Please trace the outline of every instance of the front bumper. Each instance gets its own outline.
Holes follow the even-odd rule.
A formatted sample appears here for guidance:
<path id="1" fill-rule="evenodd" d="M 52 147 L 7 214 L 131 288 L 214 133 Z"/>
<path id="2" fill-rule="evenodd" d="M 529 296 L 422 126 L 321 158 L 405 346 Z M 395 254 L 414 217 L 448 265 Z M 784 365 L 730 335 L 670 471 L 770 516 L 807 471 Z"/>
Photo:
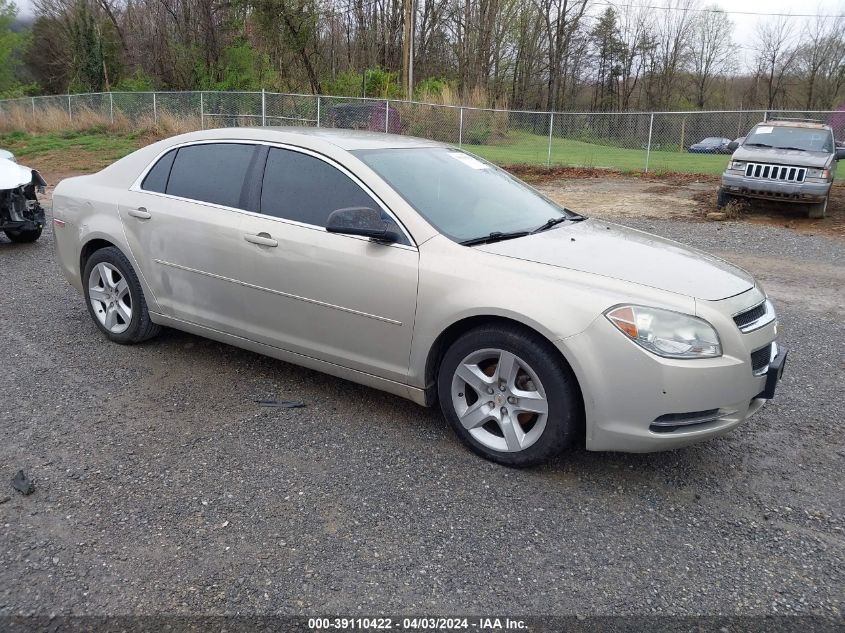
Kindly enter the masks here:
<path id="1" fill-rule="evenodd" d="M 831 186 L 831 182 L 819 182 L 805 181 L 801 183 L 771 181 L 758 178 L 752 178 L 739 174 L 725 172 L 722 176 L 722 186 L 725 191 L 733 195 L 754 198 L 800 202 L 822 202 L 827 196 Z"/>
<path id="2" fill-rule="evenodd" d="M 776 337 L 776 321 L 744 335 L 730 322 L 736 332 L 722 333 L 728 324 L 714 324 L 722 337 L 723 356 L 711 359 L 681 360 L 658 357 L 646 351 L 628 339 L 603 317 L 599 317 L 582 333 L 557 342 L 558 347 L 571 364 L 581 386 L 586 414 L 586 449 L 597 451 L 650 452 L 673 449 L 725 434 L 738 426 L 761 408 L 774 394 L 776 385 L 782 374 L 786 351 L 780 350 L 763 373 L 757 376 L 752 369 L 750 353 L 771 344 Z"/>

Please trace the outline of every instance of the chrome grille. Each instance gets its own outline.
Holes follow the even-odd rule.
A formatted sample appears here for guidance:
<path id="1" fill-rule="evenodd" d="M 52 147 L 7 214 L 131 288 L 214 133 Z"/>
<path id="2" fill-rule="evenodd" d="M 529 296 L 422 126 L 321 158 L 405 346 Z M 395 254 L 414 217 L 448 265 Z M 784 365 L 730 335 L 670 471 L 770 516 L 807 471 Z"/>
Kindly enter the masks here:
<path id="1" fill-rule="evenodd" d="M 805 180 L 807 168 L 756 163 L 746 163 L 745 176 L 765 180 L 802 183 Z"/>
<path id="2" fill-rule="evenodd" d="M 766 314 L 766 310 L 765 301 L 747 311 L 737 314 L 733 318 L 738 327 L 742 329 L 758 320 Z"/>
<path id="3" fill-rule="evenodd" d="M 767 300 L 761 303 L 733 315 L 733 319 L 739 329 L 744 333 L 752 332 L 769 324 L 776 319 L 775 312 L 770 302 Z"/>

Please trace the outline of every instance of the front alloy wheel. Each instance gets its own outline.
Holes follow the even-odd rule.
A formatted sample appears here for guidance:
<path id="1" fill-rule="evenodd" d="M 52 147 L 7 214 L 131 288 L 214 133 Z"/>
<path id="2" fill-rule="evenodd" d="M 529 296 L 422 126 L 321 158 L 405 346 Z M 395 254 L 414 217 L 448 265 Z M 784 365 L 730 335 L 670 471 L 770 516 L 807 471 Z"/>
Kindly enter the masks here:
<path id="1" fill-rule="evenodd" d="M 485 458 L 510 466 L 525 466 L 538 463 L 558 454 L 569 444 L 581 425 L 583 408 L 577 381 L 565 360 L 550 342 L 534 331 L 515 325 L 496 322 L 464 333 L 453 342 L 442 357 L 437 380 L 438 394 L 442 411 L 455 432 L 468 447 Z"/>
<path id="2" fill-rule="evenodd" d="M 454 372 L 452 383 L 452 404 L 462 425 L 479 443 L 492 450 L 503 452 L 517 452 L 532 446 L 543 433 L 548 415 L 548 404 L 543 385 L 537 375 L 525 361 L 512 353 L 501 349 L 484 349 L 472 353 L 463 359 Z"/>

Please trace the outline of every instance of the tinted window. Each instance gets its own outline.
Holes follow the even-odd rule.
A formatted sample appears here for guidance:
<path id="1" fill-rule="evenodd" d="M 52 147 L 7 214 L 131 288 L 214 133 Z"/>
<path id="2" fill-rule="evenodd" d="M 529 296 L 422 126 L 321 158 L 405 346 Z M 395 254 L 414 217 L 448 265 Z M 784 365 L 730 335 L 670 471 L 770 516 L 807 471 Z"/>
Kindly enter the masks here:
<path id="1" fill-rule="evenodd" d="M 169 194 L 186 198 L 232 207 L 238 207 L 245 176 L 255 149 L 254 145 L 220 143 L 218 144 L 205 144 L 183 147 L 179 149 L 172 167 L 166 191 Z"/>
<path id="2" fill-rule="evenodd" d="M 268 155 L 261 195 L 261 211 L 265 214 L 318 226 L 325 227 L 329 214 L 336 209 L 351 207 L 363 207 L 378 208 L 375 202 L 354 182 L 340 171 L 322 160 L 294 151 L 272 148 Z"/>
<path id="3" fill-rule="evenodd" d="M 177 150 L 172 150 L 159 159 L 159 160 L 147 174 L 142 183 L 142 189 L 153 192 L 164 193 L 166 190 L 168 180 Z"/>

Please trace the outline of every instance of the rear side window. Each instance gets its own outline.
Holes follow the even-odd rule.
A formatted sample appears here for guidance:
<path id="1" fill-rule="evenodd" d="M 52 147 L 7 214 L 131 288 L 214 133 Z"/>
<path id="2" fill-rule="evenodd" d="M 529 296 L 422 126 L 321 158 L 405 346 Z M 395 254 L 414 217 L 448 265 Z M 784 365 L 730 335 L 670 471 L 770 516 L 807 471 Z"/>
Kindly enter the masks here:
<path id="1" fill-rule="evenodd" d="M 321 227 L 326 227 L 328 217 L 334 210 L 351 207 L 367 207 L 379 209 L 377 205 L 365 191 L 342 172 L 324 161 L 309 155 L 285 149 L 271 148 L 267 160 L 261 194 L 261 213 Z"/>
<path id="2" fill-rule="evenodd" d="M 167 194 L 229 207 L 238 208 L 246 174 L 255 149 L 253 145 L 229 143 L 210 143 L 179 148 L 172 166 L 166 189 Z"/>
<path id="3" fill-rule="evenodd" d="M 177 150 L 171 150 L 157 161 L 157 162 L 147 174 L 142 183 L 142 189 L 153 192 L 161 193 L 165 193 L 167 186 L 168 180 Z"/>

